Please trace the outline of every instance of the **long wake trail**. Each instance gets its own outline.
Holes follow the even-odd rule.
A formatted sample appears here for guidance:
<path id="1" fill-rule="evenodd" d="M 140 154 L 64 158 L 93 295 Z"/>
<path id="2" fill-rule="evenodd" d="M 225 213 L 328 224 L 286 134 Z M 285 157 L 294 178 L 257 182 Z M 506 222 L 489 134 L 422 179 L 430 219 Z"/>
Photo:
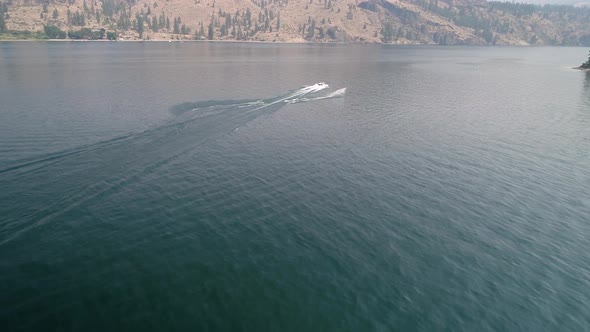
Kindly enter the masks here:
<path id="1" fill-rule="evenodd" d="M 53 221 L 65 213 L 120 190 L 152 173 L 197 148 L 229 133 L 262 115 L 272 113 L 291 103 L 341 97 L 344 92 L 335 92 L 322 97 L 310 97 L 329 87 L 326 83 L 318 83 L 270 99 L 229 101 L 212 101 L 177 104 L 170 109 L 173 119 L 162 125 L 138 133 L 134 133 L 113 139 L 28 160 L 0 170 L 0 185 L 7 189 L 0 192 L 0 214 L 6 217 L 0 220 L 0 246 L 10 242 L 30 230 Z M 21 209 L 24 204 L 27 208 Z"/>

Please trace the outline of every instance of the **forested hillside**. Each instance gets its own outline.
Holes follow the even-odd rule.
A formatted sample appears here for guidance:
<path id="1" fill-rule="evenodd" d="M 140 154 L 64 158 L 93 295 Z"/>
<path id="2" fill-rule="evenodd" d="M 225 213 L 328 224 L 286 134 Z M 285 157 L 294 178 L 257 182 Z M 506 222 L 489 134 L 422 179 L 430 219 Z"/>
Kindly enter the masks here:
<path id="1" fill-rule="evenodd" d="M 0 39 L 37 38 L 66 39 L 171 40 L 241 40 L 295 42 L 334 42 L 469 45 L 590 45 L 590 8 L 555 5 L 535 5 L 506 2 L 488 2 L 480 0 L 243 0 L 9 0 L 0 1 Z"/>

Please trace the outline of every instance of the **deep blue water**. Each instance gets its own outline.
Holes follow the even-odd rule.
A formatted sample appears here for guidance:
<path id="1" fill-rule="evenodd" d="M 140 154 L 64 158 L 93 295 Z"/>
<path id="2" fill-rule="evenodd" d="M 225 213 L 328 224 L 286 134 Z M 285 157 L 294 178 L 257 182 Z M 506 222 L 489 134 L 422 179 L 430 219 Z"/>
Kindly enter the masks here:
<path id="1" fill-rule="evenodd" d="M 347 46 L 197 43 L 82 43 L 0 42 L 0 327 L 8 331 L 589 331 L 590 323 L 590 74 L 570 69 L 585 60 L 586 48 L 500 48 Z M 300 87 L 326 81 L 331 88 L 304 95 Z M 313 100 L 345 87 L 344 97 Z"/>

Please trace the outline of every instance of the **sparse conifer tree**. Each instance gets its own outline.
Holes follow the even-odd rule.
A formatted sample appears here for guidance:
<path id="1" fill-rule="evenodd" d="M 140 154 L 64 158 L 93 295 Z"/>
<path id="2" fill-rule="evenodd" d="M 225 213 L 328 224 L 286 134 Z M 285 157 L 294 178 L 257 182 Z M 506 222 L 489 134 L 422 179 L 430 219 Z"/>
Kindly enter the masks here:
<path id="1" fill-rule="evenodd" d="M 136 28 L 138 32 L 140 40 L 141 39 L 143 39 L 144 25 L 144 19 L 141 15 L 137 15 L 136 18 Z"/>
<path id="2" fill-rule="evenodd" d="M 588 61 L 582 64 L 581 68 L 590 69 L 590 52 L 589 50 Z"/>
<path id="3" fill-rule="evenodd" d="M 308 39 L 313 39 L 315 34 L 315 28 L 316 24 L 315 20 L 312 20 L 310 25 L 309 28 L 307 36 Z"/>
<path id="4" fill-rule="evenodd" d="M 215 19 L 213 15 L 212 16 L 211 23 L 209 24 L 208 29 L 208 33 L 207 35 L 209 40 L 213 40 L 214 36 L 214 29 Z"/>
<path id="5" fill-rule="evenodd" d="M 151 27 L 153 31 L 154 32 L 158 32 L 159 28 L 158 19 L 157 20 L 156 16 L 152 16 L 152 22 Z"/>

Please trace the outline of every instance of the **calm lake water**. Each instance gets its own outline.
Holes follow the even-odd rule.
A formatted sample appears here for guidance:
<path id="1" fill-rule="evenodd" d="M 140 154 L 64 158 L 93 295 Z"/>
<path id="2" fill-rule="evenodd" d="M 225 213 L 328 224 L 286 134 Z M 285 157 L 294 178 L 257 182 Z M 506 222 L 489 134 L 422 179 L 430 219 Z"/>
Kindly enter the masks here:
<path id="1" fill-rule="evenodd" d="M 4 331 L 580 331 L 590 331 L 590 75 L 570 68 L 586 60 L 587 48 L 473 48 L 181 43 L 120 43 L 0 42 L 0 325 Z M 300 87 L 326 81 L 331 88 L 312 93 Z M 346 87 L 346 93 L 329 94 Z"/>

